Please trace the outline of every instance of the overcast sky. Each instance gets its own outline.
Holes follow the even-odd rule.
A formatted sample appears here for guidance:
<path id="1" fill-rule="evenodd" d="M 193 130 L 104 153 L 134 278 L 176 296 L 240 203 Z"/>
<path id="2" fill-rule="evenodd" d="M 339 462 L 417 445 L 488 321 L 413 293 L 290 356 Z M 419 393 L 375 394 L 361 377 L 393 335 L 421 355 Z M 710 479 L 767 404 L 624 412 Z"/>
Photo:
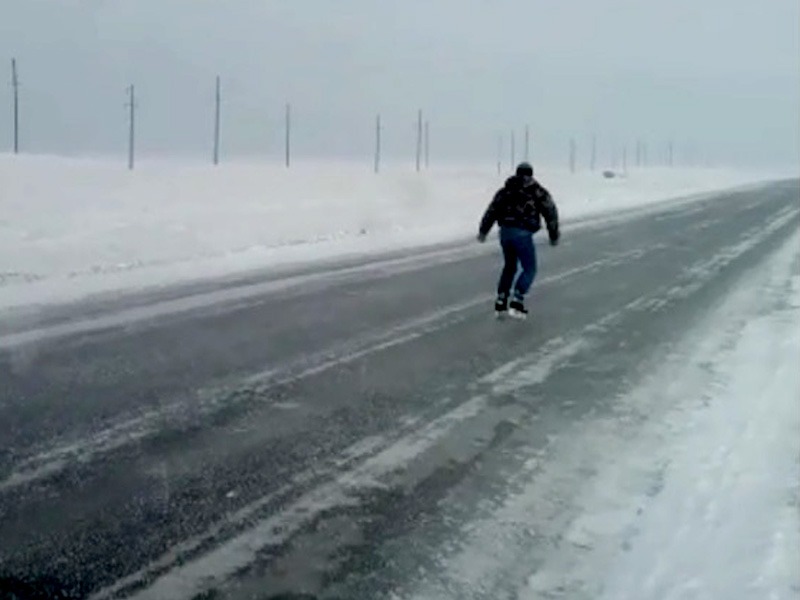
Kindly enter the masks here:
<path id="1" fill-rule="evenodd" d="M 135 82 L 138 98 L 138 143 L 142 153 L 211 156 L 214 76 L 221 74 L 223 86 L 223 155 L 279 155 L 283 141 L 283 105 L 292 101 L 297 154 L 371 156 L 376 112 L 382 113 L 386 154 L 413 157 L 416 111 L 421 106 L 430 122 L 432 160 L 467 158 L 494 160 L 499 134 L 503 133 L 507 158 L 510 133 L 515 128 L 520 149 L 523 125 L 531 124 L 534 157 L 543 161 L 566 160 L 569 137 L 575 136 L 584 160 L 592 133 L 598 136 L 601 161 L 610 160 L 610 148 L 627 144 L 632 155 L 636 137 L 648 139 L 650 159 L 655 159 L 671 138 L 680 157 L 689 149 L 718 163 L 796 165 L 800 141 L 800 2 L 791 0 L 0 0 L 0 74 L 9 82 L 11 57 L 18 58 L 23 150 L 75 154 L 124 154 L 126 141 L 125 87 Z M 11 110 L 0 111 L 0 151 L 11 147 Z M 0 101 L 10 108 L 12 87 L 0 84 Z"/>

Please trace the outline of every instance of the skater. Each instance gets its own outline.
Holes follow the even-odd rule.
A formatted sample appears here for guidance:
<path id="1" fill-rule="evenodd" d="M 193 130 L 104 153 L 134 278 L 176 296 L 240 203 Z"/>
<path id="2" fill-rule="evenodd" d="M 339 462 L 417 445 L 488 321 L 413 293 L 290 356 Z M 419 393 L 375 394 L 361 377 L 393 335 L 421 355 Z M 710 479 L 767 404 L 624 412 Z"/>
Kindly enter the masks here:
<path id="1" fill-rule="evenodd" d="M 497 192 L 482 219 L 477 238 L 482 244 L 496 221 L 500 229 L 500 240 L 505 263 L 498 285 L 495 309 L 498 318 L 508 314 L 514 318 L 525 319 L 527 314 L 524 301 L 536 275 L 537 265 L 533 234 L 541 228 L 541 217 L 544 217 L 551 245 L 556 246 L 560 238 L 557 209 L 549 192 L 534 179 L 532 165 L 524 162 L 518 165 L 515 175 L 507 179 L 503 188 Z M 522 271 L 516 276 L 520 265 Z"/>

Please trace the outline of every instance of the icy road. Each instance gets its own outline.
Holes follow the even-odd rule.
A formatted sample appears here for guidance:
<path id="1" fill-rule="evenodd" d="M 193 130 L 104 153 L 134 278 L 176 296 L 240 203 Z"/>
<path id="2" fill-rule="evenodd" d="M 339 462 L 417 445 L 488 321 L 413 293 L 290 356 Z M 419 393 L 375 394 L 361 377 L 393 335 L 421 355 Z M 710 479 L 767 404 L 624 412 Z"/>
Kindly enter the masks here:
<path id="1" fill-rule="evenodd" d="M 539 247 L 540 270 L 527 323 L 495 322 L 490 309 L 500 256 L 495 245 L 460 244 L 278 275 L 273 273 L 3 318 L 0 324 L 0 587 L 73 598 L 204 599 L 334 598 L 349 599 L 500 599 L 799 598 L 800 585 L 800 188 L 791 181 L 579 226 L 565 222 L 561 247 Z"/>

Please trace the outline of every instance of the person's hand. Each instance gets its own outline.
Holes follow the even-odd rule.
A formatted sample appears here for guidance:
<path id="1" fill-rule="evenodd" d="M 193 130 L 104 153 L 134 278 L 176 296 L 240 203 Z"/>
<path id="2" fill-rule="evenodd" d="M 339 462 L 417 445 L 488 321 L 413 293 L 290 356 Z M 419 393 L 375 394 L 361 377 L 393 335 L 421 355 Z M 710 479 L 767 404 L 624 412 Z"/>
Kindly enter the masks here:
<path id="1" fill-rule="evenodd" d="M 483 243 L 486 241 L 487 237 L 485 234 L 481 233 L 479 233 L 476 238 L 478 242 Z"/>
<path id="2" fill-rule="evenodd" d="M 560 237 L 560 233 L 558 229 L 552 229 L 548 231 L 549 235 L 550 243 L 551 246 L 557 246 L 559 242 Z"/>

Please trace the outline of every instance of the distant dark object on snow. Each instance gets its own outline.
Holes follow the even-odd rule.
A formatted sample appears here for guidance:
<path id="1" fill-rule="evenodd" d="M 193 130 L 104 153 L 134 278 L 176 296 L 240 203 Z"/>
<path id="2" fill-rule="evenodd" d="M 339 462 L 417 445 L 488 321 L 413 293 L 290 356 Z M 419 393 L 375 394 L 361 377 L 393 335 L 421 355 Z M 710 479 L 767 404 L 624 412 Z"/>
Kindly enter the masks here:
<path id="1" fill-rule="evenodd" d="M 618 176 L 617 175 L 614 171 L 609 170 L 605 170 L 604 172 L 603 170 L 603 177 L 607 179 L 612 179 Z"/>

